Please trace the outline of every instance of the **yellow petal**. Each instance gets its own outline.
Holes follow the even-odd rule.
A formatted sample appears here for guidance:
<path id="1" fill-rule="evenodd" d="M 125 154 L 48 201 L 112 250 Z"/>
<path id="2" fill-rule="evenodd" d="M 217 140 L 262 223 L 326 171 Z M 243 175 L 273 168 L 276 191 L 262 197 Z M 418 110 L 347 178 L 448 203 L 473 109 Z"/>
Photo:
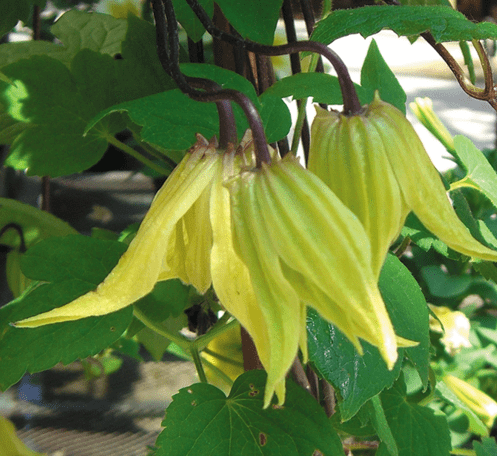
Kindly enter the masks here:
<path id="1" fill-rule="evenodd" d="M 388 366 L 392 368 L 397 358 L 395 335 L 371 267 L 371 250 L 366 232 L 357 218 L 320 179 L 300 166 L 295 158 L 290 155 L 268 167 L 264 166 L 260 176 L 260 184 L 256 188 L 256 199 L 260 202 L 263 224 L 280 259 L 284 273 L 306 304 L 314 308 L 326 319 L 339 327 L 357 347 L 357 336 L 378 347 Z"/>
<path id="2" fill-rule="evenodd" d="M 92 316 L 104 315 L 124 308 L 152 291 L 162 270 L 169 270 L 168 265 L 164 263 L 171 236 L 177 224 L 210 183 L 216 169 L 217 153 L 212 153 L 214 148 L 201 141 L 186 156 L 170 176 L 155 198 L 135 237 L 116 266 L 102 283 L 96 289 L 63 306 L 16 323 L 17 327 L 33 327 L 60 322 L 69 321 Z"/>
<path id="3" fill-rule="evenodd" d="M 373 272 L 378 280 L 389 247 L 398 236 L 410 210 L 406 205 L 394 174 L 386 155 L 386 149 L 390 145 L 384 141 L 367 114 L 348 116 L 333 111 L 329 112 L 317 106 L 317 113 L 312 126 L 308 169 L 318 176 L 360 220 L 365 229 L 371 244 Z"/>
<path id="4" fill-rule="evenodd" d="M 391 105 L 376 98 L 370 106 L 371 119 L 382 136 L 384 142 L 389 144 L 388 159 L 398 182 L 405 200 L 407 204 L 421 221 L 425 227 L 451 248 L 463 254 L 490 261 L 497 261 L 497 252 L 486 247 L 476 240 L 470 233 L 467 227 L 461 222 L 449 201 L 443 184 L 438 172 L 431 161 L 414 129 L 401 112 Z"/>

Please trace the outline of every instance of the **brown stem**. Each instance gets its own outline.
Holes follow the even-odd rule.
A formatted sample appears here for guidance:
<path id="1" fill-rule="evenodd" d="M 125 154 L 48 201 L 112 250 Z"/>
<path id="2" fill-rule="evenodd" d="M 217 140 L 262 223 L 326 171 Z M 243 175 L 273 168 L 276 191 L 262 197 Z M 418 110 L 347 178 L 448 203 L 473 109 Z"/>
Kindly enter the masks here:
<path id="1" fill-rule="evenodd" d="M 300 360 L 298 356 L 297 356 L 294 361 L 290 370 L 291 373 L 295 382 L 310 393 L 312 394 L 312 389 L 307 377 L 304 369 Z"/>
<path id="2" fill-rule="evenodd" d="M 336 53 L 321 43 L 310 41 L 304 41 L 277 46 L 268 46 L 241 39 L 216 28 L 205 11 L 199 4 L 197 0 L 186 0 L 199 19 L 202 24 L 211 35 L 215 38 L 228 42 L 233 45 L 243 46 L 247 50 L 256 53 L 273 56 L 289 54 L 306 51 L 318 53 L 328 59 L 336 71 L 340 85 L 344 103 L 344 113 L 350 115 L 361 112 L 361 106 L 358 97 L 346 66 Z"/>
<path id="3" fill-rule="evenodd" d="M 328 418 L 335 414 L 335 395 L 333 387 L 325 380 L 323 378 L 321 381 L 321 388 L 323 395 L 324 409 Z"/>
<path id="4" fill-rule="evenodd" d="M 257 167 L 261 166 L 262 162 L 270 163 L 271 159 L 261 118 L 253 102 L 243 93 L 230 89 L 223 89 L 210 92 L 203 92 L 196 90 L 188 83 L 188 79 L 180 71 L 178 58 L 179 52 L 179 44 L 176 19 L 173 6 L 170 0 L 152 0 L 153 12 L 156 24 L 156 35 L 158 54 L 159 59 L 164 69 L 175 81 L 179 88 L 191 98 L 197 101 L 206 102 L 222 102 L 230 100 L 239 104 L 247 118 L 252 132 L 256 155 Z M 169 42 L 169 50 L 167 45 Z"/>

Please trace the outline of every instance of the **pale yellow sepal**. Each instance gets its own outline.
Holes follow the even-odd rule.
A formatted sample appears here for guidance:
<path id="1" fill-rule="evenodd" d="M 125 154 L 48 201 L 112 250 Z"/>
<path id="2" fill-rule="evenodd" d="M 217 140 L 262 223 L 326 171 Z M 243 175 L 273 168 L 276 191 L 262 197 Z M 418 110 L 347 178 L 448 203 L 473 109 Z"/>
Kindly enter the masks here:
<path id="1" fill-rule="evenodd" d="M 312 127 L 309 169 L 324 181 L 359 219 L 365 228 L 372 246 L 372 267 L 377 279 L 389 248 L 400 232 L 409 212 L 413 211 L 425 227 L 454 250 L 469 256 L 491 261 L 497 261 L 497 252 L 485 246 L 476 240 L 457 216 L 448 198 L 442 181 L 411 124 L 397 108 L 380 100 L 377 92 L 374 101 L 357 115 L 346 116 L 336 112 L 328 112 L 319 108 Z"/>
<path id="2" fill-rule="evenodd" d="M 215 174 L 219 169 L 221 158 L 213 144 L 200 140 L 175 169 L 154 199 L 150 208 L 139 229 L 137 234 L 116 266 L 97 288 L 66 305 L 16 323 L 16 327 L 34 327 L 49 324 L 108 314 L 126 307 L 152 291 L 158 280 L 164 280 L 167 275 L 178 277 L 177 273 L 168 261 L 166 253 L 171 250 L 171 242 L 178 239 L 177 225 L 182 226 L 184 216 L 194 205 L 211 183 Z M 204 217 L 206 224 L 196 226 L 200 232 L 206 232 L 209 237 L 208 211 Z M 192 283 L 196 280 L 204 287 L 206 282 L 211 280 L 202 276 L 192 277 Z M 185 264 L 192 263 L 196 258 L 176 258 L 178 262 Z M 201 259 L 204 252 L 199 252 Z"/>
<path id="3" fill-rule="evenodd" d="M 245 171 L 228 183 L 231 195 L 235 248 L 249 270 L 256 297 L 267 321 L 279 328 L 280 350 L 285 356 L 279 366 L 281 379 L 291 366 L 299 345 L 303 347 L 305 336 L 301 330 L 303 321 L 294 317 L 301 314 L 303 304 L 313 307 L 326 319 L 336 325 L 361 352 L 359 337 L 378 347 L 389 368 L 393 368 L 397 355 L 395 335 L 371 267 L 371 248 L 365 231 L 358 219 L 317 177 L 300 166 L 294 156 L 289 155 L 282 160 L 275 159 L 271 165 L 263 165 L 261 169 Z"/>

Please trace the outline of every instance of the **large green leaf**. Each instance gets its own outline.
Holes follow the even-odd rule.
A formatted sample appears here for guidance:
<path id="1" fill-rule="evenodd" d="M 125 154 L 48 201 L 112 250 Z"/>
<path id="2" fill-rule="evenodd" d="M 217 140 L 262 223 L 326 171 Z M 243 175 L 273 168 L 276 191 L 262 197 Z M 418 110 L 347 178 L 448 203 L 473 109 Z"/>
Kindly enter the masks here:
<path id="1" fill-rule="evenodd" d="M 8 324 L 65 304 L 96 287 L 114 266 L 126 248 L 123 243 L 99 240 L 77 235 L 70 235 L 62 238 L 51 238 L 40 242 L 28 250 L 22 261 L 22 268 L 25 275 L 32 279 L 48 282 L 36 284 L 20 297 L 0 309 L 0 389 L 4 390 L 19 380 L 26 371 L 37 372 L 50 368 L 59 362 L 67 364 L 79 358 L 85 358 L 96 354 L 116 341 L 131 322 L 132 311 L 130 307 L 106 316 L 88 318 L 77 321 L 51 325 L 30 329 L 16 328 Z"/>
<path id="2" fill-rule="evenodd" d="M 318 23 L 312 36 L 312 40 L 328 44 L 341 37 L 356 33 L 360 33 L 364 38 L 377 33 L 383 29 L 391 29 L 400 36 L 408 36 L 417 35 L 427 31 L 431 32 L 437 42 L 491 39 L 497 38 L 497 25 L 489 22 L 474 23 L 466 19 L 464 15 L 454 10 L 450 7 L 438 6 L 367 6 L 360 8 L 335 11 L 327 17 Z"/>
<path id="3" fill-rule="evenodd" d="M 208 384 L 196 384 L 180 390 L 167 410 L 166 418 L 162 425 L 166 428 L 159 436 L 156 443 L 158 449 L 155 456 L 180 456 L 193 455 L 212 456 L 216 455 L 231 456 L 275 455 L 296 456 L 309 455 L 338 456 L 344 454 L 340 440 L 320 406 L 311 395 L 288 380 L 285 406 L 281 407 L 274 405 L 265 410 L 262 407 L 266 374 L 262 371 L 251 371 L 245 373 L 236 380 L 228 397 L 218 389 Z"/>
<path id="4" fill-rule="evenodd" d="M 230 24 L 234 27 L 243 38 L 247 38 L 253 41 L 269 45 L 273 45 L 273 38 L 280 12 L 281 7 L 283 0 L 217 0 L 217 3 L 228 20 Z"/>
<path id="5" fill-rule="evenodd" d="M 118 19 L 108 15 L 96 13 L 89 13 L 75 10 L 71 10 L 63 14 L 60 18 L 51 28 L 52 33 L 61 41 L 63 45 L 42 41 L 30 41 L 0 44 L 0 68 L 22 59 L 28 58 L 34 55 L 46 55 L 57 59 L 68 66 L 75 55 L 82 49 L 87 49 L 111 55 L 119 53 L 121 49 L 121 43 L 124 38 L 127 26 L 126 20 Z M 11 3 L 18 3 L 15 0 Z"/>
<path id="6" fill-rule="evenodd" d="M 43 239 L 54 236 L 62 236 L 70 234 L 75 234 L 78 232 L 64 221 L 47 212 L 36 208 L 18 201 L 6 198 L 0 198 L 0 229 L 10 223 L 13 223 L 21 227 L 26 245 L 29 246 Z M 16 231 L 12 230 L 8 230 L 0 239 L 0 244 L 18 248 L 20 245 L 20 238 Z"/>
<path id="7" fill-rule="evenodd" d="M 114 106 L 103 111 L 93 118 L 86 128 L 86 131 L 91 131 L 94 125 L 113 112 L 126 112 L 133 122 L 143 127 L 140 134 L 143 140 L 167 150 L 187 150 L 196 140 L 196 134 L 199 133 L 208 139 L 219 134 L 219 121 L 217 109 L 214 103 L 204 103 L 193 100 L 177 89 L 167 91 Z M 287 133 L 291 122 L 286 105 L 278 104 L 267 98 L 263 98 L 264 104 L 258 101 L 254 87 L 244 78 L 231 71 L 211 65 L 186 64 L 181 66 L 185 74 L 189 76 L 201 76 L 214 80 L 225 88 L 238 90 L 246 94 L 260 111 L 267 135 L 268 142 L 273 142 L 278 140 Z M 240 107 L 235 105 L 234 110 L 238 133 L 240 139 L 248 127 L 248 123 Z"/>
<path id="8" fill-rule="evenodd" d="M 83 49 L 74 60 L 72 65 L 77 73 L 75 79 L 66 66 L 57 60 L 44 56 L 34 56 L 29 59 L 16 62 L 3 69 L 6 75 L 17 83 L 15 87 L 0 81 L 0 98 L 3 98 L 9 116 L 25 127 L 13 141 L 5 164 L 21 170 L 26 170 L 28 174 L 57 176 L 79 172 L 90 167 L 100 159 L 107 147 L 107 136 L 115 133 L 124 127 L 113 119 L 109 119 L 102 123 L 87 136 L 83 137 L 84 128 L 87 122 L 108 103 L 112 104 L 115 84 L 115 74 L 113 70 L 113 61 L 111 57 Z M 0 142 L 6 142 L 9 131 L 0 131 Z M 94 80 L 99 80 L 100 84 L 95 84 Z"/>
<path id="9" fill-rule="evenodd" d="M 360 356 L 350 342 L 332 325 L 321 319 L 315 311 L 309 310 L 307 326 L 308 332 L 309 359 L 323 377 L 337 388 L 341 397 L 339 404 L 342 420 L 349 420 L 365 402 L 387 387 L 391 386 L 399 374 L 401 365 L 400 360 L 393 370 L 389 372 L 376 347 L 363 342 L 364 355 Z M 416 367 L 424 384 L 427 383 L 429 346 L 428 311 L 424 297 L 415 279 L 396 257 L 390 255 L 387 259 L 381 273 L 379 285 L 383 297 L 397 334 L 405 338 L 420 342 L 417 347 L 406 349 L 399 349 L 399 359 L 406 353 Z"/>
<path id="10" fill-rule="evenodd" d="M 381 54 L 375 40 L 372 40 L 361 70 L 361 86 L 368 92 L 367 103 L 373 100 L 375 91 L 379 91 L 380 97 L 383 101 L 387 102 L 398 108 L 401 112 L 406 113 L 406 95 L 403 89 L 394 74 L 388 66 Z"/>
<path id="11" fill-rule="evenodd" d="M 437 413 L 429 408 L 410 403 L 406 397 L 406 387 L 402 375 L 391 389 L 385 390 L 380 396 L 387 421 L 396 442 L 399 456 L 448 456 L 451 449 L 449 429 L 445 415 Z M 386 446 L 383 442 L 377 452 L 377 456 L 384 456 L 391 455 Z"/>

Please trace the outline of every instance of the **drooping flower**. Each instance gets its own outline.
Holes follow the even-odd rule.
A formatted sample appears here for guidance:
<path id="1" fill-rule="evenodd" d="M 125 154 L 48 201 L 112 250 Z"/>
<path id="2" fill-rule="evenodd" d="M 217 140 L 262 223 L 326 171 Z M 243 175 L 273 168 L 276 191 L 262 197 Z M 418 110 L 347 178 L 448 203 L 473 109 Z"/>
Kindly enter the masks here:
<path id="1" fill-rule="evenodd" d="M 231 195 L 235 249 L 248 268 L 258 304 L 268 322 L 271 347 L 282 347 L 279 363 L 289 369 L 299 344 L 305 356 L 306 344 L 305 310 L 307 305 L 315 308 L 321 316 L 336 325 L 361 353 L 360 338 L 377 347 L 391 369 L 397 358 L 397 344 L 394 332 L 371 267 L 371 247 L 364 228 L 358 220 L 321 180 L 300 165 L 295 157 L 290 154 L 281 160 L 276 159 L 269 165 L 263 164 L 261 168 L 245 170 L 227 182 Z M 282 367 L 268 373 L 268 383 L 278 383 L 285 371 Z"/>
<path id="2" fill-rule="evenodd" d="M 442 378 L 442 380 L 456 396 L 478 416 L 484 423 L 487 427 L 491 428 L 497 416 L 497 402 L 482 391 L 463 380 L 451 375 L 447 375 Z"/>
<path id="3" fill-rule="evenodd" d="M 372 245 L 374 271 L 378 278 L 389 247 L 399 234 L 409 213 L 413 211 L 427 229 L 437 236 L 451 248 L 465 255 L 491 261 L 497 261 L 497 252 L 486 247 L 473 238 L 466 226 L 461 222 L 451 205 L 440 177 L 412 126 L 401 112 L 391 105 L 381 100 L 376 93 L 375 100 L 359 114 L 348 116 L 318 108 L 312 128 L 308 168 L 325 182 L 336 194 L 357 216 L 364 226 Z"/>
<path id="4" fill-rule="evenodd" d="M 218 151 L 213 143 L 200 139 L 174 171 L 156 196 L 135 237 L 116 266 L 96 289 L 59 308 L 18 322 L 17 327 L 32 327 L 110 313 L 129 305 L 149 293 L 158 281 L 179 278 L 204 293 L 211 284 L 225 309 L 238 320 L 252 337 L 262 363 L 268 374 L 264 400 L 266 408 L 275 392 L 281 404 L 285 396 L 285 377 L 300 347 L 306 360 L 306 306 L 310 305 L 342 331 L 361 353 L 360 338 L 376 346 L 391 369 L 397 358 L 397 340 L 371 268 L 371 247 L 365 231 L 358 219 L 315 175 L 301 167 L 291 156 L 256 169 L 251 141 L 247 137 L 235 151 Z"/>
<path id="5" fill-rule="evenodd" d="M 470 328 L 470 321 L 461 311 L 454 311 L 447 307 L 443 306 L 439 306 L 429 305 L 430 308 L 439 320 L 433 318 L 430 314 L 430 330 L 440 333 L 443 333 L 443 337 L 439 341 L 445 346 L 445 350 L 452 356 L 459 352 L 464 347 L 471 347 L 471 344 L 469 340 Z"/>

